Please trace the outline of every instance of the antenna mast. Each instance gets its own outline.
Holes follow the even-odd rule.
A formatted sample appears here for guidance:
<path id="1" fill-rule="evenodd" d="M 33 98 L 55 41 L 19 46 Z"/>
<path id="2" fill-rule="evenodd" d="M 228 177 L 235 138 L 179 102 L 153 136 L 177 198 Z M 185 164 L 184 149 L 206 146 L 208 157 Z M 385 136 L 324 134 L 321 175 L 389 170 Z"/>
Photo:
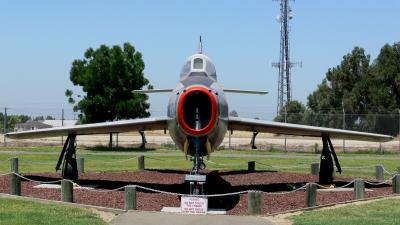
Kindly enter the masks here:
<path id="1" fill-rule="evenodd" d="M 290 28 L 289 26 L 289 22 L 293 17 L 291 13 L 292 11 L 289 5 L 289 0 L 276 0 L 280 2 L 280 13 L 277 17 L 278 22 L 280 22 L 280 57 L 279 62 L 273 63 L 272 64 L 273 67 L 277 67 L 279 72 L 278 83 L 278 92 L 277 113 L 278 115 L 287 102 L 291 101 L 292 97 L 291 84 L 291 67 L 295 67 L 297 63 L 293 63 L 290 61 L 289 40 L 289 32 Z M 301 61 L 300 63 L 299 63 L 301 68 Z"/>

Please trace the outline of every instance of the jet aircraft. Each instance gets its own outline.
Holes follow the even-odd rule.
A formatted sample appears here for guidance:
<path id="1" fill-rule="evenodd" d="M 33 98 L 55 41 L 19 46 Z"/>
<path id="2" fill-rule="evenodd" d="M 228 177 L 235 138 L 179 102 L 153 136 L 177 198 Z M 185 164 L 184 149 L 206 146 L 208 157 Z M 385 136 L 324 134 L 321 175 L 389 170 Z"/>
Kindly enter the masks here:
<path id="1" fill-rule="evenodd" d="M 339 173 L 342 170 L 330 139 L 335 138 L 382 142 L 391 140 L 392 136 L 346 130 L 284 123 L 237 117 L 230 117 L 228 104 L 225 93 L 265 94 L 268 92 L 259 91 L 228 89 L 223 88 L 217 81 L 217 75 L 215 65 L 209 57 L 202 52 L 202 46 L 197 53 L 187 58 L 182 67 L 178 84 L 174 89 L 136 90 L 132 93 L 145 93 L 166 92 L 170 93 L 166 116 L 151 118 L 146 118 L 107 122 L 72 126 L 68 127 L 54 128 L 8 133 L 7 137 L 15 139 L 40 138 L 44 137 L 67 136 L 65 143 L 56 166 L 56 170 L 62 169 L 62 178 L 77 180 L 78 176 L 76 158 L 76 136 L 97 134 L 157 130 L 168 130 L 171 137 L 179 149 L 183 151 L 184 155 L 192 157 L 193 165 L 191 174 L 199 174 L 205 166 L 203 158 L 208 157 L 215 151 L 222 142 L 227 131 L 231 132 L 235 130 L 239 131 L 262 132 L 290 135 L 318 137 L 322 138 L 323 145 L 321 157 L 319 182 L 328 184 L 333 181 L 334 161 Z"/>

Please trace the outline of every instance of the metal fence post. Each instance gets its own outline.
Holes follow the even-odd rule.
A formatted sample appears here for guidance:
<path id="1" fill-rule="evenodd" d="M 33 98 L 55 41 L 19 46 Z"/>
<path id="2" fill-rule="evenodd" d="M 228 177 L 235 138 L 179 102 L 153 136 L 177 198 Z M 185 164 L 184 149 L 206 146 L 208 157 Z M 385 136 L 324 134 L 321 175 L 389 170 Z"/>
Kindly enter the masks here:
<path id="1" fill-rule="evenodd" d="M 255 170 L 255 161 L 249 161 L 248 164 L 248 172 L 254 172 Z"/>
<path id="2" fill-rule="evenodd" d="M 16 175 L 18 174 L 13 173 L 11 174 L 10 175 L 10 194 L 12 195 L 16 195 L 20 196 L 21 194 L 21 180 L 19 176 Z"/>
<path id="3" fill-rule="evenodd" d="M 248 193 L 248 214 L 252 215 L 261 214 L 261 192 L 255 191 L 251 191 L 249 192 Z"/>
<path id="4" fill-rule="evenodd" d="M 11 162 L 10 167 L 10 172 L 13 173 L 19 173 L 19 163 L 18 158 L 11 158 L 10 161 Z"/>
<path id="5" fill-rule="evenodd" d="M 361 179 L 356 179 L 354 182 L 354 199 L 357 200 L 364 199 L 365 193 L 365 184 L 363 180 Z"/>
<path id="6" fill-rule="evenodd" d="M 3 126 L 4 132 L 3 136 L 4 140 L 4 146 L 8 146 L 7 145 L 6 135 L 5 135 L 7 132 L 7 109 L 5 106 L 4 111 L 4 124 Z"/>
<path id="7" fill-rule="evenodd" d="M 319 163 L 312 163 L 311 166 L 311 175 L 318 175 L 319 173 Z"/>
<path id="8" fill-rule="evenodd" d="M 344 130 L 346 129 L 345 116 L 345 114 L 344 103 L 342 99 L 342 108 L 343 114 L 342 129 Z M 345 139 L 343 139 L 343 153 L 345 153 Z"/>
<path id="9" fill-rule="evenodd" d="M 16 175 L 19 173 L 18 162 L 18 158 L 11 158 L 10 161 L 10 173 L 11 171 L 10 178 L 10 194 L 13 195 L 21 195 L 21 178 L 18 176 Z"/>
<path id="10" fill-rule="evenodd" d="M 77 169 L 79 173 L 84 173 L 84 158 L 78 158 L 77 161 Z"/>
<path id="11" fill-rule="evenodd" d="M 400 194 L 400 175 L 398 174 L 397 174 L 393 176 L 392 181 L 392 193 L 395 194 Z"/>
<path id="12" fill-rule="evenodd" d="M 381 181 L 385 180 L 384 179 L 384 173 L 383 166 L 381 165 L 376 165 L 375 168 L 376 180 Z"/>
<path id="13" fill-rule="evenodd" d="M 317 189 L 317 185 L 314 183 L 307 183 L 306 186 L 306 195 L 305 197 L 306 207 L 314 207 L 316 204 Z"/>
<path id="14" fill-rule="evenodd" d="M 137 189 L 135 185 L 129 185 L 125 187 L 124 192 L 124 209 L 127 210 L 136 210 L 136 189 Z"/>
<path id="15" fill-rule="evenodd" d="M 232 147 L 231 146 L 231 139 L 232 131 L 231 129 L 228 133 L 228 145 L 229 151 Z"/>
<path id="16" fill-rule="evenodd" d="M 145 157 L 143 155 L 139 155 L 141 156 L 138 156 L 138 170 L 145 170 Z"/>

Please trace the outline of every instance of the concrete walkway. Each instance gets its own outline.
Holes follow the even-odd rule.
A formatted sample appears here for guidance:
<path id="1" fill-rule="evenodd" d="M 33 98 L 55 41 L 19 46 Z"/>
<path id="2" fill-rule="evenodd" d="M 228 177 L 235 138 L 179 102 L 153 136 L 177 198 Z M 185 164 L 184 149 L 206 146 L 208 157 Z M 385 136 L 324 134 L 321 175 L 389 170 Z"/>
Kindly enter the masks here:
<path id="1" fill-rule="evenodd" d="M 151 225 L 155 224 L 170 225 L 209 225 L 213 224 L 218 225 L 241 225 L 245 224 L 260 225 L 273 225 L 274 223 L 265 218 L 254 216 L 240 216 L 218 215 L 186 215 L 170 213 L 156 212 L 131 211 L 120 215 L 114 218 L 111 223 L 115 225 Z"/>

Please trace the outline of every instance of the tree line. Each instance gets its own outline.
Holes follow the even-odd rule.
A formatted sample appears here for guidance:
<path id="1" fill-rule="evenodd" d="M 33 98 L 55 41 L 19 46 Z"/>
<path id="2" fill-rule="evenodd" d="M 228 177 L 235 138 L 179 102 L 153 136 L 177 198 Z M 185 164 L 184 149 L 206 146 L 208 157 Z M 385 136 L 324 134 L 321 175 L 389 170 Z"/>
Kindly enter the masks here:
<path id="1" fill-rule="evenodd" d="M 285 109 L 286 107 L 286 121 L 290 123 L 295 123 L 338 128 L 342 128 L 343 120 L 342 113 L 346 114 L 345 119 L 346 129 L 370 132 L 375 132 L 393 135 L 398 134 L 400 99 L 400 41 L 391 45 L 385 44 L 381 49 L 379 54 L 376 59 L 372 60 L 370 55 L 365 53 L 364 49 L 360 47 L 356 47 L 349 53 L 345 55 L 339 65 L 328 69 L 326 76 L 318 86 L 317 89 L 308 96 L 306 106 L 298 101 L 292 101 L 287 103 L 274 120 L 283 122 L 285 119 Z M 383 117 L 377 114 L 385 114 Z"/>

